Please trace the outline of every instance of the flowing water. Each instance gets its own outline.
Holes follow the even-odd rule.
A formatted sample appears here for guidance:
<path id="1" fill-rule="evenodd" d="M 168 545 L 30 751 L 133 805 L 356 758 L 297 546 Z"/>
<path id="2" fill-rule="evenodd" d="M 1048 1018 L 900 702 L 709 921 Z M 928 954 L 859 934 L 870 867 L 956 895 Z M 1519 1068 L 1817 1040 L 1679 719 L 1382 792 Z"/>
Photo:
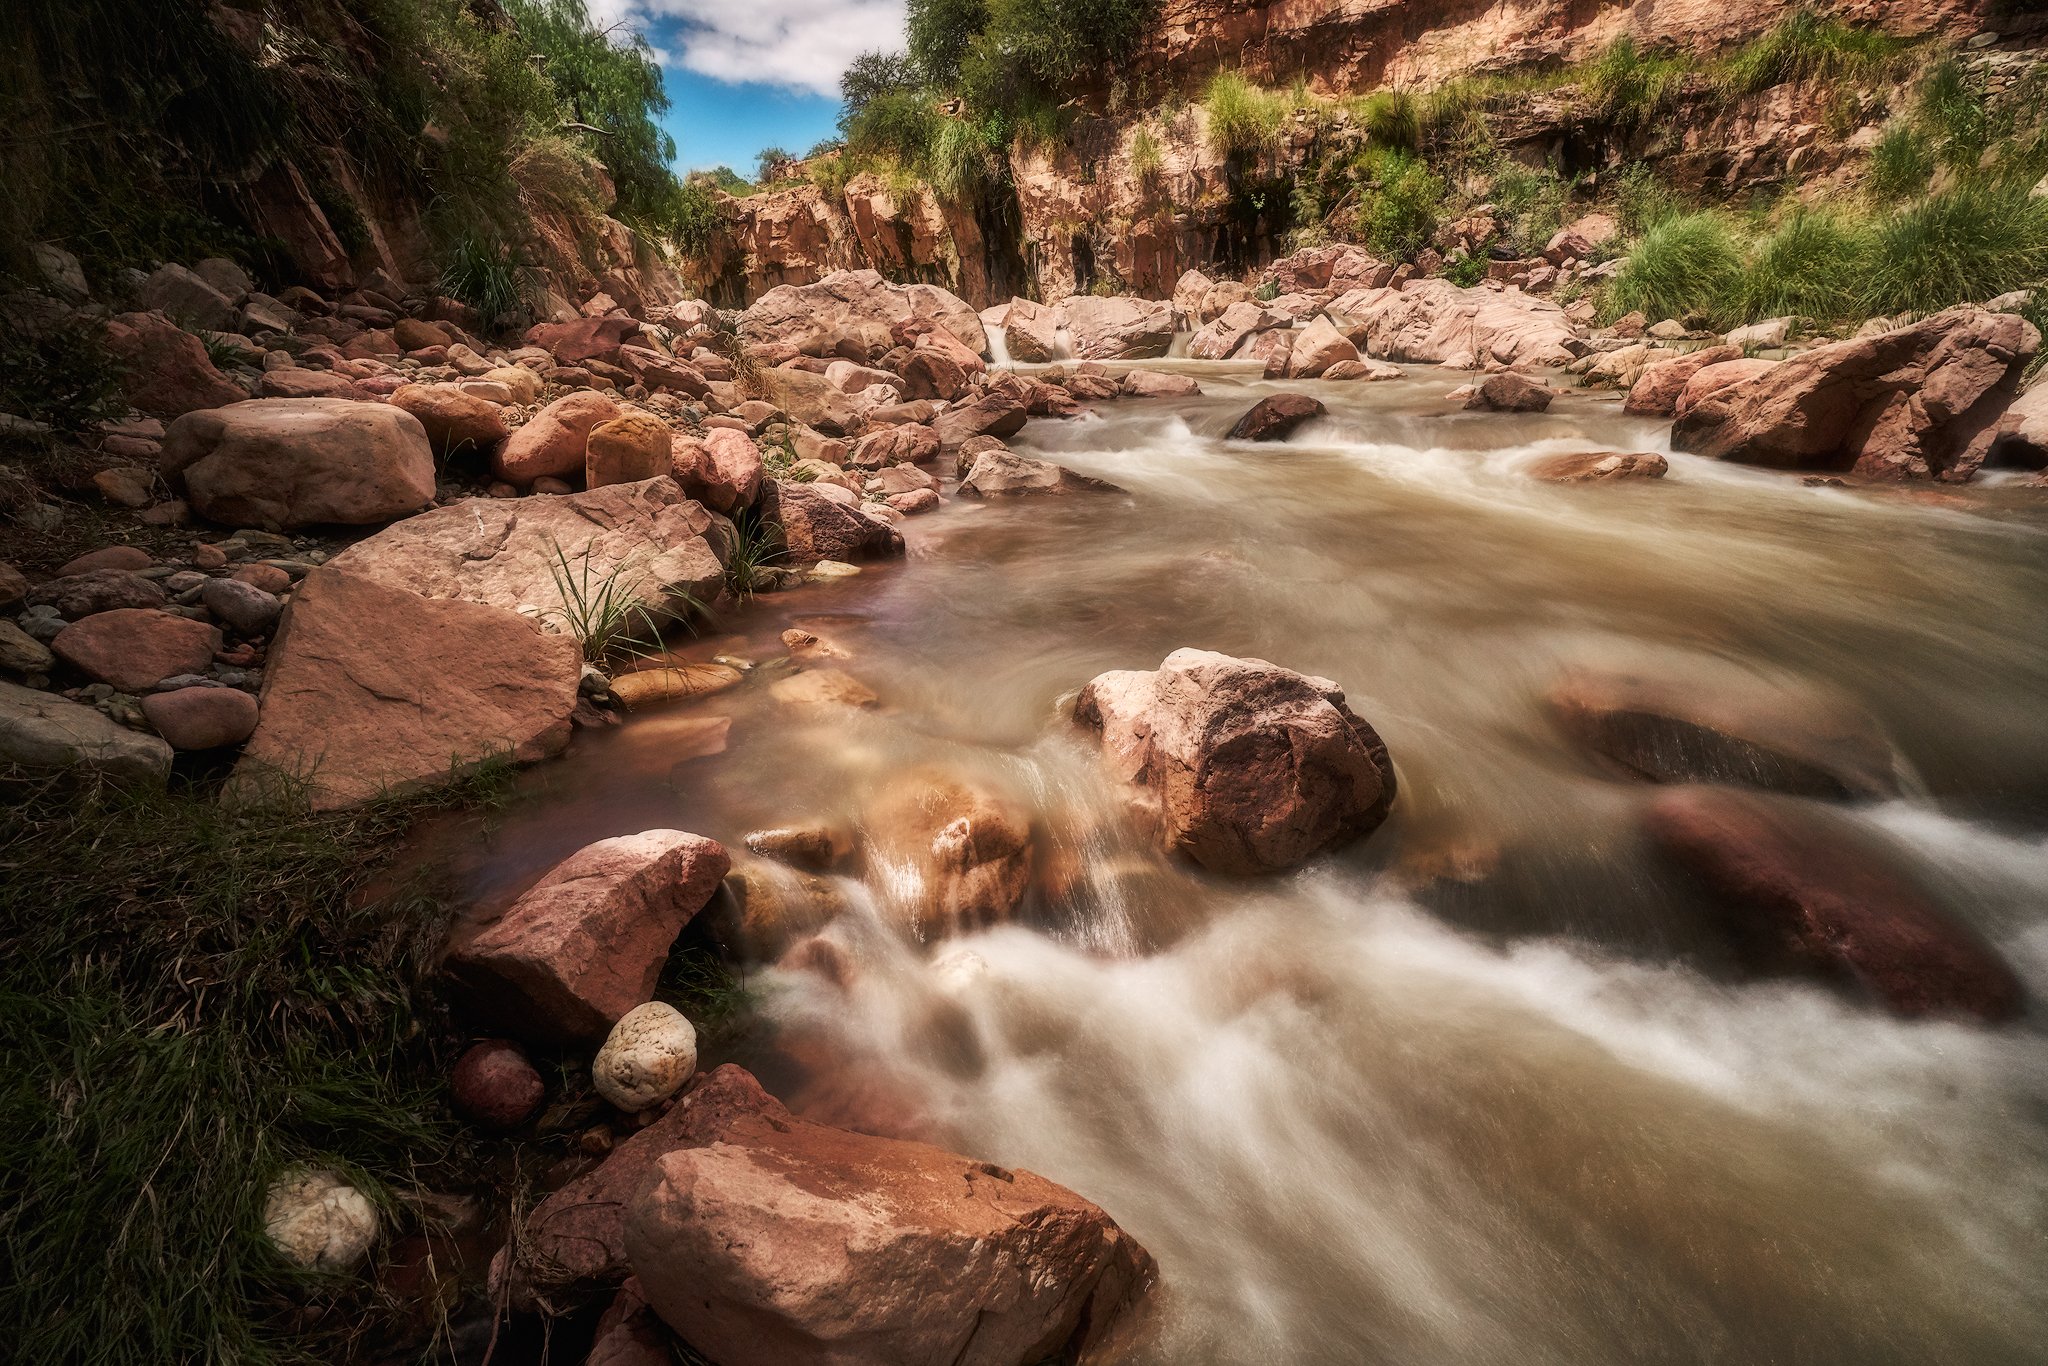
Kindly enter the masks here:
<path id="1" fill-rule="evenodd" d="M 1554 487 L 1518 473 L 1541 454 L 1578 449 L 1667 450 L 1665 425 L 1626 418 L 1611 399 L 1569 393 L 1545 416 L 1466 415 L 1442 396 L 1466 377 L 1419 369 L 1389 384 L 1317 386 L 1333 411 L 1280 447 L 1226 444 L 1220 433 L 1268 384 L 1201 366 L 1202 400 L 1111 404 L 1081 421 L 1034 423 L 1014 444 L 1115 482 L 1128 493 L 947 507 L 906 524 L 907 561 L 760 601 L 726 634 L 685 650 L 773 660 L 792 622 L 830 639 L 883 704 L 869 711 L 793 709 L 772 699 L 767 663 L 738 688 L 579 738 L 571 757 L 539 772 L 546 796 L 499 834 L 478 891 L 502 893 L 592 838 L 664 825 L 738 841 L 759 826 L 859 816 L 867 797 L 908 766 L 943 764 L 1036 810 L 1041 886 L 1018 923 L 924 947 L 890 928 L 901 875 L 842 878 L 837 973 L 772 968 L 754 976 L 762 1021 L 748 1063 L 820 1117 L 900 1128 L 1064 1182 L 1104 1206 L 1158 1258 L 1163 1290 L 1130 1359 L 1168 1363 L 1969 1363 L 2048 1361 L 2048 1049 L 2035 1018 L 2003 1029 L 1896 1020 L 1821 984 L 1741 972 L 1698 892 L 1641 845 L 1636 817 L 1657 789 L 1606 773 L 1555 729 L 1542 698 L 1568 670 L 1620 668 L 1694 688 L 1777 688 L 1873 715 L 1896 747 L 1903 797 L 1850 812 L 2013 963 L 2037 1001 L 2048 987 L 2048 522 L 2024 494 L 1858 492 L 1676 456 L 1664 481 Z M 1402 793 L 1387 826 L 1293 877 L 1224 881 L 1158 858 L 1125 826 L 1086 741 L 1063 717 L 1075 690 L 1103 669 L 1151 667 L 1180 645 L 1255 656 L 1337 681 L 1396 757 Z"/>

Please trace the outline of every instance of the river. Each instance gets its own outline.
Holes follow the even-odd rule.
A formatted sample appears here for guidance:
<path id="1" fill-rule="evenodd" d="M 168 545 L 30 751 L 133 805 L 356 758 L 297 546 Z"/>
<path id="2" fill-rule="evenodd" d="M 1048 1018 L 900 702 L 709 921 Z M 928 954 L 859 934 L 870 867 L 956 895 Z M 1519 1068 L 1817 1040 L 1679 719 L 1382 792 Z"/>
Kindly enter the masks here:
<path id="1" fill-rule="evenodd" d="M 909 557 L 848 580 L 769 596 L 679 653 L 773 661 L 791 624 L 826 637 L 880 707 L 792 709 L 753 676 L 734 689 L 584 736 L 497 834 L 476 890 L 500 894 L 591 839 L 663 825 L 720 837 L 812 819 L 857 820 L 869 795 L 907 767 L 938 764 L 1007 794 L 1036 813 L 1040 889 L 1015 923 L 921 948 L 890 928 L 888 870 L 839 879 L 833 940 L 851 971 L 760 970 L 743 1061 L 819 1117 L 905 1131 L 1067 1184 L 1105 1207 L 1158 1258 L 1162 1293 L 1130 1360 L 1163 1363 L 1603 1364 L 1690 1363 L 2039 1363 L 2048 1345 L 2048 1049 L 2036 1018 L 2003 1028 L 1900 1020 L 1817 982 L 1744 971 L 1695 887 L 1644 847 L 1636 820 L 1657 788 L 1605 771 L 1557 728 L 1543 698 L 1572 671 L 1622 669 L 1688 689 L 1779 692 L 1870 717 L 1894 746 L 1898 795 L 1847 812 L 2012 963 L 2037 1001 L 2048 992 L 2048 525 L 2018 490 L 1855 491 L 1673 454 L 1667 479 L 1560 487 L 1520 472 L 1548 452 L 1668 449 L 1668 424 L 1623 416 L 1616 398 L 1567 391 L 1543 416 L 1464 413 L 1443 396 L 1468 376 L 1413 367 L 1401 381 L 1310 386 L 1332 411 L 1279 447 L 1226 443 L 1220 434 L 1267 385 L 1226 367 L 1194 365 L 1203 399 L 1113 403 L 1076 422 L 1035 422 L 1013 443 L 1128 491 L 946 507 L 904 524 Z M 1384 828 L 1291 877 L 1229 881 L 1157 857 L 1130 829 L 1065 707 L 1098 671 L 1156 666 L 1181 645 L 1258 657 L 1335 680 L 1390 746 L 1402 792 Z"/>

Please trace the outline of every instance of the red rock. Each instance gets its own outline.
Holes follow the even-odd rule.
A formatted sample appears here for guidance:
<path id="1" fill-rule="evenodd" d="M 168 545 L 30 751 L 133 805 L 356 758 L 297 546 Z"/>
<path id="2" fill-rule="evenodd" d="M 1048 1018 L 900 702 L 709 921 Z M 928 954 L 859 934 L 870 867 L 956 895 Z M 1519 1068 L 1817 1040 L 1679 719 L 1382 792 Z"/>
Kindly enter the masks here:
<path id="1" fill-rule="evenodd" d="M 937 433 L 926 425 L 906 423 L 872 431 L 861 439 L 849 457 L 848 464 L 860 469 L 879 469 L 894 465 L 920 463 L 934 458 L 940 453 L 941 443 Z"/>
<path id="2" fill-rule="evenodd" d="M 1327 409 L 1321 401 L 1302 394 L 1282 393 L 1263 398 L 1238 419 L 1227 434 L 1228 440 L 1273 441 L 1283 440 L 1302 424 L 1325 413 Z"/>
<path id="3" fill-rule="evenodd" d="M 1026 363 L 1041 363 L 1053 361 L 1057 353 L 1057 334 L 1061 320 L 1056 311 L 1030 300 L 1013 298 L 1008 305 L 1003 321 L 1007 351 L 1013 360 Z"/>
<path id="4" fill-rule="evenodd" d="M 148 568 L 153 562 L 149 553 L 137 546 L 108 546 L 76 557 L 59 568 L 56 575 L 60 578 L 106 570 L 133 571 Z"/>
<path id="5" fill-rule="evenodd" d="M 219 630 L 203 623 L 157 610 L 119 608 L 92 614 L 63 628 L 49 645 L 58 658 L 92 678 L 126 692 L 143 692 L 166 678 L 182 674 L 206 672 L 222 642 Z"/>
<path id="6" fill-rule="evenodd" d="M 873 270 L 837 271 L 810 285 L 780 285 L 766 291 L 742 314 L 738 333 L 749 345 L 780 344 L 808 356 L 837 356 L 867 364 L 897 344 L 897 326 L 915 319 L 943 327 L 977 356 L 987 351 L 986 335 L 973 308 L 953 294 L 931 285 L 893 285 Z"/>
<path id="7" fill-rule="evenodd" d="M 328 398 L 351 399 L 357 397 L 357 387 L 354 381 L 333 371 L 286 367 L 265 371 L 257 386 L 257 396 L 264 398 Z"/>
<path id="8" fill-rule="evenodd" d="M 1170 302 L 1138 299 L 1126 296 L 1103 297 L 1080 295 L 1064 300 L 1060 305 L 1076 359 L 1138 359 L 1165 356 L 1175 333 L 1174 309 Z"/>
<path id="9" fill-rule="evenodd" d="M 1607 451 L 1565 453 L 1542 458 L 1526 468 L 1529 477 L 1546 482 L 1603 482 L 1627 479 L 1662 478 L 1668 471 L 1668 462 L 1663 456 L 1653 453 L 1630 453 Z"/>
<path id="10" fill-rule="evenodd" d="M 292 581 L 290 574 L 275 566 L 259 563 L 238 566 L 229 576 L 232 580 L 246 584 L 273 595 L 282 594 L 290 588 Z"/>
<path id="11" fill-rule="evenodd" d="M 620 348 L 619 364 L 636 380 L 651 390 L 669 390 L 701 398 L 710 392 L 706 377 L 690 364 L 645 347 L 627 345 Z"/>
<path id="12" fill-rule="evenodd" d="M 1619 234 L 1619 224 L 1611 215 L 1598 212 L 1585 215 L 1562 228 L 1549 239 L 1542 255 L 1552 264 L 1557 265 L 1571 259 L 1584 261 L 1598 249 L 1612 243 Z"/>
<path id="13" fill-rule="evenodd" d="M 1703 368 L 1743 358 L 1741 349 L 1733 345 L 1704 348 L 1647 364 L 1631 387 L 1623 408 L 1624 412 L 1633 415 L 1669 417 L 1675 413 L 1678 400 L 1688 381 Z"/>
<path id="14" fill-rule="evenodd" d="M 1982 433 L 1994 426 L 2040 342 L 2039 332 L 2022 317 L 1965 306 L 1943 312 L 1903 327 L 1810 350 L 1700 401 L 1673 428 L 1675 448 L 1742 463 L 1789 469 L 1852 470 L 1870 478 L 1965 480 L 1974 474 L 1986 451 Z"/>
<path id="15" fill-rule="evenodd" d="M 1775 683 L 1735 669 L 1705 669 L 1695 665 L 1664 680 L 1625 673 L 1576 672 L 1566 676 L 1548 694 L 1549 709 L 1567 734 L 1628 776 L 1659 783 L 1730 783 L 1795 795 L 1828 798 L 1891 796 L 1898 793 L 1898 757 L 1874 720 L 1848 700 L 1823 689 Z"/>
<path id="16" fill-rule="evenodd" d="M 144 696 L 141 701 L 142 710 L 153 728 L 177 751 L 201 751 L 239 744 L 249 738 L 259 721 L 257 699 L 236 688 L 194 686 Z"/>
<path id="17" fill-rule="evenodd" d="M 901 370 L 905 396 L 910 399 L 938 399 L 950 401 L 957 398 L 969 388 L 969 381 L 966 371 L 956 360 L 933 348 L 918 348 L 903 362 Z"/>
<path id="18" fill-rule="evenodd" d="M 449 1078 L 452 1098 L 456 1112 L 477 1123 L 499 1130 L 515 1129 L 531 1117 L 545 1099 L 545 1082 L 517 1044 L 503 1040 L 488 1040 L 469 1047 L 458 1060 Z"/>
<path id="19" fill-rule="evenodd" d="M 1150 1257 L 1099 1208 L 1053 1182 L 915 1142 L 853 1133 L 801 1120 L 767 1099 L 726 1119 L 713 1141 L 672 1147 L 651 1161 L 649 1178 L 626 1212 L 625 1254 L 647 1300 L 678 1335 L 721 1366 L 817 1366 L 861 1362 L 906 1366 L 1010 1366 L 1087 1357 L 1146 1294 L 1156 1274 Z"/>
<path id="20" fill-rule="evenodd" d="M 1739 358 L 1707 365 L 1698 370 L 1688 379 L 1673 408 L 1673 416 L 1682 420 L 1701 403 L 1738 384 L 1766 375 L 1777 366 L 1777 362 L 1760 358 Z"/>
<path id="21" fill-rule="evenodd" d="M 938 509 L 941 504 L 940 496 L 936 491 L 928 489 L 917 489 L 887 497 L 885 501 L 889 507 L 907 516 L 924 514 Z"/>
<path id="22" fill-rule="evenodd" d="M 1185 649 L 1172 652 L 1158 671 L 1117 671 L 1099 675 L 1082 690 L 1075 709 L 1076 720 L 1100 732 L 1104 754 L 1114 775 L 1138 789 L 1141 811 L 1157 820 L 1164 847 L 1187 854 L 1213 872 L 1244 874 L 1285 870 L 1326 849 L 1370 833 L 1384 820 L 1396 794 L 1396 774 L 1378 733 L 1346 707 L 1343 693 L 1329 680 L 1304 676 L 1263 661 Z"/>
<path id="23" fill-rule="evenodd" d="M 1313 378 L 1321 376 L 1332 366 L 1342 362 L 1356 362 L 1361 359 L 1358 350 L 1335 326 L 1327 316 L 1317 316 L 1295 337 L 1289 360 L 1289 374 L 1299 378 Z"/>
<path id="24" fill-rule="evenodd" d="M 685 492 L 716 512 L 729 515 L 752 504 L 759 495 L 764 469 L 758 448 L 748 436 L 734 429 L 712 428 L 702 440 L 677 435 L 672 441 L 670 472 Z"/>
<path id="25" fill-rule="evenodd" d="M 387 401 L 418 419 L 434 451 L 443 457 L 468 452 L 481 453 L 491 451 L 509 434 L 501 407 L 454 384 L 402 384 Z"/>
<path id="26" fill-rule="evenodd" d="M 171 423 L 164 442 L 163 471 L 183 489 L 194 510 L 213 521 L 276 530 L 323 524 L 375 525 L 420 510 L 434 498 L 434 459 L 423 428 L 412 415 L 383 404 L 317 398 L 255 400 L 187 414 Z"/>
<path id="27" fill-rule="evenodd" d="M 106 347 L 123 365 L 123 376 L 130 404 L 154 416 L 167 418 L 238 402 L 249 396 L 214 367 L 201 340 L 157 313 L 130 313 L 117 316 L 106 326 Z"/>
<path id="28" fill-rule="evenodd" d="M 1545 385 L 1509 371 L 1487 374 L 1476 386 L 1463 405 L 1468 410 L 1503 412 L 1541 412 L 1547 410 L 1556 393 Z"/>
<path id="29" fill-rule="evenodd" d="M 454 340 L 445 329 L 434 324 L 417 318 L 404 317 L 394 321 L 392 328 L 393 338 L 401 350 L 408 353 L 437 348 L 444 350 Z"/>
<path id="30" fill-rule="evenodd" d="M 902 536 L 888 523 L 857 508 L 836 502 L 813 485 L 772 480 L 763 485 L 765 514 L 779 525 L 789 560 L 795 564 L 810 564 L 820 560 L 855 561 L 903 554 Z"/>
<path id="31" fill-rule="evenodd" d="M 628 1278 L 598 1322 L 590 1351 L 584 1359 L 583 1366 L 672 1366 L 675 1356 L 671 1348 L 672 1336 L 642 1296 L 637 1279 Z"/>
<path id="32" fill-rule="evenodd" d="M 672 433 L 664 421 L 647 410 L 628 408 L 615 417 L 592 427 L 585 442 L 585 488 L 593 490 L 615 484 L 626 484 L 670 474 Z"/>
<path id="33" fill-rule="evenodd" d="M 1462 288 L 1440 278 L 1416 279 L 1399 288 L 1355 290 L 1329 303 L 1328 312 L 1363 353 L 1391 361 L 1433 364 L 1476 370 L 1491 364 L 1534 367 L 1561 366 L 1573 361 L 1577 330 L 1559 305 L 1527 294 L 1478 287 Z"/>
<path id="34" fill-rule="evenodd" d="M 1687 787 L 1660 796 L 1646 812 L 1645 827 L 1656 846 L 1689 869 L 1721 898 L 1738 933 L 1770 940 L 1815 967 L 1849 974 L 1897 1014 L 1967 1016 L 1993 1023 L 2013 1019 L 2023 1009 L 2024 991 L 2008 965 L 1970 929 L 1952 919 L 1875 845 L 1838 816 L 1822 810 L 1720 788 Z"/>
<path id="35" fill-rule="evenodd" d="M 1292 330 L 1285 328 L 1275 328 L 1252 335 L 1239 349 L 1233 358 L 1242 361 L 1254 361 L 1261 363 L 1263 376 L 1268 379 L 1278 379 L 1287 375 L 1296 336 Z"/>
<path id="36" fill-rule="evenodd" d="M 620 406 L 606 395 L 592 391 L 575 391 L 548 404 L 509 436 L 496 455 L 493 468 L 500 477 L 519 485 L 532 484 L 537 478 L 579 475 L 583 472 L 589 433 L 595 426 L 619 416 Z"/>
<path id="37" fill-rule="evenodd" d="M 715 841 L 673 830 L 655 830 L 596 842 L 559 864 L 492 923 L 459 935 L 446 963 L 458 991 L 479 1014 L 517 1036 L 557 1043 L 600 1041 L 622 1015 L 649 1000 L 670 947 L 683 926 L 706 904 L 731 865 L 725 850 Z"/>
<path id="38" fill-rule="evenodd" d="M 1289 319 L 1284 315 L 1249 299 L 1230 304 L 1191 337 L 1187 355 L 1196 360 L 1212 360 L 1228 358 L 1237 352 L 1248 338 L 1265 331 L 1287 328 Z"/>
<path id="39" fill-rule="evenodd" d="M 329 564 L 311 571 L 300 583 L 269 651 L 259 723 L 230 782 L 234 795 L 270 796 L 282 777 L 304 785 L 304 797 L 316 811 L 351 806 L 383 794 L 431 788 L 496 757 L 527 763 L 559 752 L 568 743 L 582 661 L 575 639 L 544 633 L 513 611 L 464 601 L 433 600 Z"/>
<path id="40" fill-rule="evenodd" d="M 529 344 L 546 349 L 561 365 L 577 365 L 590 359 L 615 364 L 619 363 L 623 342 L 639 334 L 640 325 L 630 318 L 594 317 L 567 322 L 538 324 L 526 332 L 525 339 Z"/>

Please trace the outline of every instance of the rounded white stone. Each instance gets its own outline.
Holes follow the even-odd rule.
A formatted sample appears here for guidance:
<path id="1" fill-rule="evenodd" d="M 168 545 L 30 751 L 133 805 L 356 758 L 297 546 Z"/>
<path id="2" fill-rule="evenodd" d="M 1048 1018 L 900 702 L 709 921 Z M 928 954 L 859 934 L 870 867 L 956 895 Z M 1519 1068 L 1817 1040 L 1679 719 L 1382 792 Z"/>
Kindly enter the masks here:
<path id="1" fill-rule="evenodd" d="M 592 1064 L 593 1083 L 600 1095 L 619 1110 L 631 1113 L 645 1110 L 676 1093 L 694 1073 L 697 1065 L 697 1042 L 694 1028 L 686 1017 L 664 1002 L 648 1002 L 629 1011 L 614 1026 Z"/>
<path id="2" fill-rule="evenodd" d="M 265 1232 L 285 1256 L 303 1267 L 339 1272 L 354 1267 L 366 1256 L 378 1237 L 379 1214 L 366 1196 L 332 1171 L 294 1168 L 280 1176 L 268 1190 L 265 1209 Z"/>

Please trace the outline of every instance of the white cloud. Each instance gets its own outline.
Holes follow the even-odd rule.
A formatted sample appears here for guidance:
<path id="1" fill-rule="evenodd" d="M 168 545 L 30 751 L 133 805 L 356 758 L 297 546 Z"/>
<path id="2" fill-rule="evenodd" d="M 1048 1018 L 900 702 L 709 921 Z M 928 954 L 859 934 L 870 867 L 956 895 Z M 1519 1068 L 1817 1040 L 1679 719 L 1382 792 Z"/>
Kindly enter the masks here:
<path id="1" fill-rule="evenodd" d="M 592 16 L 601 24 L 623 22 L 648 36 L 665 63 L 727 82 L 757 82 L 836 97 L 840 76 L 856 55 L 871 49 L 898 50 L 903 44 L 905 0 L 586 0 Z"/>

